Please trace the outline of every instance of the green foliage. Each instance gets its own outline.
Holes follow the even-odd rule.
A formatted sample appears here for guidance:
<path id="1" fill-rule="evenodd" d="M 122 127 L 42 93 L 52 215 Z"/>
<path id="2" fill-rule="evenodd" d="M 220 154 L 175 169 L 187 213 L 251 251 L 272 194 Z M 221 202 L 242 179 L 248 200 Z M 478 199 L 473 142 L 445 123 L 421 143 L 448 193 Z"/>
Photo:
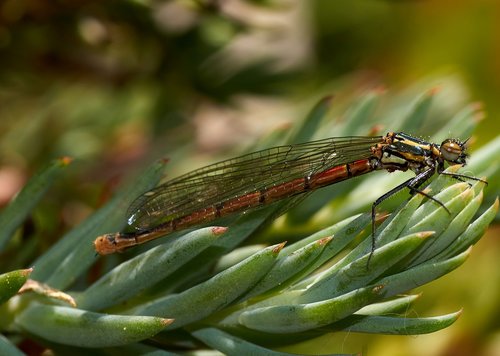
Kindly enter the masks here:
<path id="1" fill-rule="evenodd" d="M 14 271 L 0 276 L 0 293 L 5 304 L 0 311 L 6 317 L 1 326 L 4 332 L 36 337 L 43 344 L 106 348 L 121 346 L 131 352 L 139 347 L 138 342 L 153 337 L 156 341 L 155 349 L 173 350 L 180 344 L 198 348 L 193 339 L 227 354 L 272 354 L 271 347 L 286 346 L 331 332 L 346 331 L 407 335 L 435 332 L 452 324 L 461 312 L 433 317 L 408 318 L 403 311 L 417 298 L 399 295 L 445 275 L 461 265 L 498 212 L 498 200 L 483 202 L 485 185 L 481 182 L 460 182 L 441 174 L 426 187 L 427 191 L 446 206 L 447 210 L 418 194 L 396 208 L 391 202 L 382 207 L 395 210 L 376 230 L 376 250 L 371 255 L 370 218 L 368 214 L 352 215 L 355 211 L 366 211 L 373 200 L 372 187 L 377 195 L 395 185 L 394 174 L 353 180 L 325 189 L 320 200 L 314 195 L 300 204 L 287 218 L 267 232 L 267 238 L 297 239 L 296 243 L 272 245 L 268 247 L 246 246 L 261 228 L 287 207 L 279 204 L 243 216 L 225 229 L 208 227 L 158 240 L 157 246 L 143 252 L 140 248 L 122 258 L 104 257 L 110 264 L 107 272 L 90 282 L 85 281 L 94 274 L 88 269 L 99 260 L 93 250 L 92 242 L 99 234 L 122 229 L 124 210 L 136 196 L 157 184 L 165 162 L 159 160 L 93 214 L 35 260 L 31 279 L 46 283 L 38 291 L 15 295 L 29 276 L 25 271 Z M 1 214 L 6 249 L 15 247 L 14 231 L 34 208 L 52 180 L 61 165 L 58 160 L 49 169 L 33 177 L 20 194 Z M 347 110 L 349 121 L 340 124 L 339 132 L 361 135 L 368 127 L 380 94 L 372 91 Z M 498 178 L 499 172 L 497 152 L 500 140 L 496 139 L 472 155 L 467 171 Z M 324 122 L 331 106 L 331 98 L 319 103 L 288 140 L 311 139 L 330 122 Z M 434 95 L 428 92 L 417 99 L 403 120 L 401 129 L 423 125 L 433 114 L 431 102 Z M 59 306 L 67 300 L 46 291 L 54 287 L 75 298 L 78 307 Z M 468 122 L 476 112 L 468 107 L 458 113 L 450 122 Z M 0 346 L 4 351 L 15 347 L 3 337 Z M 490 180 L 489 190 L 498 191 L 498 181 Z M 465 168 L 449 167 L 449 172 L 463 172 Z M 334 198 L 334 204 L 324 204 Z"/>
<path id="2" fill-rule="evenodd" d="M 27 280 L 33 269 L 27 269 L 25 270 L 19 270 L 13 271 L 6 273 L 0 275 L 0 305 L 8 300 L 18 292 Z"/>
<path id="3" fill-rule="evenodd" d="M 16 319 L 16 323 L 26 331 L 50 341 L 70 345 L 88 347 L 106 347 L 130 344 L 153 336 L 170 324 L 173 320 L 153 317 L 105 315 L 68 307 L 32 303 L 29 307 L 24 310 Z"/>

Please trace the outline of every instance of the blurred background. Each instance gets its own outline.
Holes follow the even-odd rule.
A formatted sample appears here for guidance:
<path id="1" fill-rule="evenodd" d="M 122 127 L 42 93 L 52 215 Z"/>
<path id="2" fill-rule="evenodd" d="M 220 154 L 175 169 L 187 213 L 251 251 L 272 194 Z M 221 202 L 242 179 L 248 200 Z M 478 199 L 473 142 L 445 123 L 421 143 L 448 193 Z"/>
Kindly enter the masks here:
<path id="1" fill-rule="evenodd" d="M 171 160 L 166 174 L 170 177 L 242 151 L 270 132 L 293 129 L 294 120 L 301 119 L 314 104 L 328 94 L 341 106 L 369 91 L 384 92 L 387 96 L 411 90 L 452 92 L 454 100 L 482 103 L 486 116 L 476 118 L 480 121 L 474 136 L 474 148 L 479 148 L 499 134 L 500 100 L 500 2 L 493 0 L 406 0 L 312 1 L 278 0 L 80 1 L 4 0 L 0 6 L 0 207 L 5 205 L 33 173 L 56 157 L 67 156 L 75 158 L 74 165 L 27 224 L 38 231 L 42 250 L 107 200 L 120 180 L 162 156 Z M 415 337 L 336 334 L 303 344 L 295 352 L 315 349 L 317 353 L 366 351 L 371 355 L 500 355 L 500 273 L 497 265 L 499 225 L 490 229 L 464 267 L 422 289 L 424 296 L 409 316 L 428 316 L 449 313 L 464 307 L 463 315 L 453 326 L 435 334 Z"/>

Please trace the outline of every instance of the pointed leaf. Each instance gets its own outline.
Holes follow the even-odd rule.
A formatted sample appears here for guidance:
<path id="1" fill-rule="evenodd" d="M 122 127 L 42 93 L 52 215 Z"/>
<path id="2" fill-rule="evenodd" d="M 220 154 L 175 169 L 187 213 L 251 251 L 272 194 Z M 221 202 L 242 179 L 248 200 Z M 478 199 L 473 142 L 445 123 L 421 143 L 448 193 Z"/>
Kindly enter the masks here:
<path id="1" fill-rule="evenodd" d="M 410 266 L 414 266 L 432 258 L 433 257 L 443 251 L 454 242 L 459 235 L 463 232 L 479 208 L 482 202 L 483 195 L 481 190 L 480 194 L 475 197 L 465 207 L 449 224 L 445 231 L 436 239 L 422 248 L 410 263 Z"/>
<path id="2" fill-rule="evenodd" d="M 26 355 L 22 352 L 4 336 L 0 333 L 0 354 L 2 355 L 15 356 L 21 356 Z"/>
<path id="3" fill-rule="evenodd" d="M 214 274 L 222 271 L 232 266 L 233 266 L 268 246 L 263 244 L 257 244 L 253 245 L 248 245 L 240 247 L 228 253 L 223 256 L 218 260 L 216 265 L 213 270 Z"/>
<path id="4" fill-rule="evenodd" d="M 417 248 L 429 237 L 434 234 L 431 232 L 423 232 L 406 236 L 385 245 L 375 250 L 370 260 L 370 265 L 367 264 L 370 254 L 367 254 L 338 270 L 335 265 L 324 273 L 318 276 L 316 282 L 309 287 L 307 291 L 303 293 L 300 299 L 302 303 L 309 303 L 340 295 L 351 290 L 365 286 Z"/>
<path id="5" fill-rule="evenodd" d="M 342 324 L 348 324 L 342 328 L 343 330 L 351 332 L 372 333 L 380 334 L 403 335 L 417 335 L 435 332 L 445 328 L 449 326 L 455 322 L 461 314 L 461 311 L 454 313 L 436 317 L 420 318 L 397 317 L 379 316 L 363 316 L 355 315 L 346 319 Z"/>
<path id="6" fill-rule="evenodd" d="M 367 131 L 367 124 L 374 115 L 374 112 L 380 100 L 381 91 L 375 90 L 362 97 L 358 102 L 350 106 L 347 113 L 346 112 L 345 125 L 341 129 L 341 136 L 349 136 L 362 134 Z"/>
<path id="7" fill-rule="evenodd" d="M 296 132 L 288 141 L 290 144 L 294 144 L 309 141 L 313 138 L 318 129 L 320 123 L 332 106 L 333 96 L 327 96 L 317 103 L 309 113 Z"/>
<path id="8" fill-rule="evenodd" d="M 195 257 L 212 243 L 222 233 L 227 230 L 223 228 L 211 228 L 207 227 L 190 233 L 162 244 L 121 264 L 100 279 L 78 297 L 77 301 L 80 308 L 91 310 L 101 310 L 127 300 L 157 283 Z"/>
<path id="9" fill-rule="evenodd" d="M 240 315 L 239 320 L 241 324 L 251 329 L 272 333 L 294 333 L 309 330 L 330 324 L 352 314 L 352 313 L 376 299 L 380 294 L 382 287 L 378 286 L 358 289 L 338 297 L 313 303 L 264 307 L 244 312 Z"/>
<path id="10" fill-rule="evenodd" d="M 434 88 L 421 95 L 413 105 L 410 110 L 401 121 L 401 123 L 398 129 L 400 129 L 406 132 L 417 132 L 422 127 L 423 123 L 428 116 L 430 109 L 435 97 L 436 91 Z"/>
<path id="11" fill-rule="evenodd" d="M 432 259 L 432 261 L 439 261 L 450 257 L 462 252 L 463 251 L 473 245 L 479 240 L 495 217 L 498 211 L 499 203 L 498 197 L 493 204 L 485 212 L 469 225 L 465 231 L 455 240 L 453 244 Z"/>
<path id="12" fill-rule="evenodd" d="M 4 303 L 17 293 L 20 289 L 25 283 L 29 277 L 33 269 L 26 269 L 13 271 L 0 275 L 0 305 Z"/>
<path id="13" fill-rule="evenodd" d="M 288 283 L 284 283 L 299 273 L 313 262 L 317 258 L 332 239 L 330 236 L 311 243 L 281 258 L 282 252 L 278 258 L 276 263 L 266 275 L 243 297 L 246 299 L 261 294 L 273 288 L 278 287 L 282 290 Z"/>
<path id="14" fill-rule="evenodd" d="M 159 160 L 143 173 L 137 180 L 121 191 L 104 206 L 74 229 L 68 233 L 34 263 L 35 269 L 32 278 L 46 282 L 55 288 L 62 289 L 67 287 L 96 260 L 96 254 L 92 243 L 96 237 L 102 234 L 121 230 L 125 223 L 125 217 L 126 211 L 131 202 L 139 195 L 155 186 L 161 177 L 166 161 Z"/>
<path id="15" fill-rule="evenodd" d="M 427 230 L 439 231 L 432 227 L 437 224 L 442 232 L 444 224 L 440 224 L 441 219 L 447 219 L 448 221 L 462 209 L 466 205 L 460 198 L 466 198 L 470 201 L 473 196 L 467 183 L 460 182 L 447 187 L 438 194 L 437 194 L 432 197 L 443 204 L 448 208 L 449 212 L 444 209 L 441 205 L 434 201 L 428 200 L 418 208 L 409 220 L 407 224 L 407 228 L 402 232 L 413 232 Z M 464 193 L 465 194 L 457 198 Z"/>
<path id="16" fill-rule="evenodd" d="M 411 295 L 398 298 L 388 301 L 378 303 L 370 304 L 356 312 L 356 314 L 365 315 L 377 315 L 392 314 L 397 313 L 401 311 L 407 311 L 413 302 L 420 297 L 420 293 L 419 295 Z"/>
<path id="17" fill-rule="evenodd" d="M 291 355 L 291 354 L 275 351 L 262 347 L 239 338 L 215 328 L 206 328 L 197 330 L 191 333 L 193 336 L 207 345 L 221 352 L 226 355 L 234 355 L 271 356 L 282 356 Z"/>
<path id="18" fill-rule="evenodd" d="M 447 260 L 433 263 L 427 262 L 402 272 L 378 280 L 377 283 L 384 286 L 383 294 L 385 298 L 399 294 L 415 288 L 438 278 L 450 272 L 460 266 L 467 258 L 469 254 L 469 249 L 463 253 Z"/>
<path id="19" fill-rule="evenodd" d="M 0 252 L 4 248 L 16 230 L 31 212 L 55 180 L 71 162 L 70 158 L 64 157 L 54 161 L 41 171 L 30 179 L 24 187 L 10 203 L 0 214 Z"/>
<path id="20" fill-rule="evenodd" d="M 177 319 L 174 328 L 177 328 L 201 319 L 230 304 L 236 298 L 244 293 L 267 273 L 274 264 L 278 254 L 284 244 L 279 244 L 265 249 L 230 268 L 221 272 L 210 279 L 195 286 L 181 293 L 160 298 L 133 310 L 135 314 L 146 315 L 168 316 Z"/>
<path id="21" fill-rule="evenodd" d="M 161 318 L 144 316 L 125 316 L 101 314 L 73 308 L 37 304 L 33 304 L 16 318 L 16 323 L 28 332 L 50 341 L 63 344 L 85 347 L 108 347 L 128 344 L 152 337 L 170 324 L 174 320 Z"/>

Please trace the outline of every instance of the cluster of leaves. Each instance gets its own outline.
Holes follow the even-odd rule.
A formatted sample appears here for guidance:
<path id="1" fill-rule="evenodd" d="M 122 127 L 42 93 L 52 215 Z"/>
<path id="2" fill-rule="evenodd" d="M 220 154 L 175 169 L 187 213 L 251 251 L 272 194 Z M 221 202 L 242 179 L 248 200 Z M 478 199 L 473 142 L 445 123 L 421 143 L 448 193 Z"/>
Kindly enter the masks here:
<path id="1" fill-rule="evenodd" d="M 371 256 L 370 214 L 353 214 L 370 206 L 375 185 L 383 191 L 395 185 L 394 175 L 345 182 L 307 200 L 288 215 L 283 227 L 272 227 L 278 238 L 300 236 L 300 240 L 285 247 L 283 242 L 271 246 L 249 245 L 248 241 L 283 208 L 279 203 L 243 216 L 227 228 L 207 227 L 186 233 L 178 233 L 156 242 L 156 246 L 145 251 L 139 248 L 126 255 L 127 259 L 114 256 L 106 257 L 107 272 L 88 283 L 89 269 L 98 260 L 92 243 L 96 236 L 123 228 L 123 213 L 135 197 L 155 186 L 161 177 L 165 162 L 159 160 L 82 223 L 68 233 L 33 262 L 33 269 L 15 270 L 0 276 L 1 330 L 12 339 L 0 338 L 0 352 L 19 353 L 11 340 L 32 337 L 48 347 L 65 352 L 81 347 L 104 348 L 110 352 L 143 352 L 162 349 L 173 352 L 182 348 L 197 349 L 204 345 L 228 354 L 272 354 L 271 348 L 289 345 L 327 333 L 343 330 L 371 333 L 410 334 L 429 333 L 446 327 L 457 319 L 459 312 L 435 317 L 409 318 L 403 313 L 417 296 L 401 294 L 446 274 L 462 264 L 497 213 L 499 201 L 489 198 L 484 204 L 484 182 L 459 182 L 443 175 L 434 180 L 426 189 L 448 210 L 418 194 L 399 206 L 377 229 L 375 250 Z M 41 198 L 55 178 L 71 165 L 69 159 L 61 159 L 51 164 L 31 180 L 0 216 L 0 248 L 7 253 L 22 254 L 22 247 L 16 244 L 15 231 Z M 367 132 L 381 93 L 375 92 L 362 98 L 348 110 L 346 119 L 335 124 L 338 135 L 354 135 Z M 491 190 L 497 191 L 500 172 L 497 155 L 500 143 L 498 138 L 475 153 L 466 172 L 489 177 Z M 418 98 L 398 123 L 392 122 L 392 129 L 414 131 L 431 119 L 436 126 L 439 122 L 430 109 L 435 97 L 434 93 L 426 93 Z M 266 144 L 308 140 L 319 132 L 331 102 L 328 98 L 317 105 L 299 128 L 287 138 L 278 135 L 268 138 Z M 460 137 L 471 133 L 478 107 L 469 105 L 454 115 L 431 139 L 440 142 L 452 128 Z M 147 339 L 154 341 L 153 345 L 138 343 Z M 390 110 L 386 110 L 387 120 L 391 120 Z M 330 220 L 329 227 L 318 229 Z M 459 167 L 450 167 L 449 171 L 456 172 Z M 337 198 L 333 204 L 327 204 L 333 197 Z"/>

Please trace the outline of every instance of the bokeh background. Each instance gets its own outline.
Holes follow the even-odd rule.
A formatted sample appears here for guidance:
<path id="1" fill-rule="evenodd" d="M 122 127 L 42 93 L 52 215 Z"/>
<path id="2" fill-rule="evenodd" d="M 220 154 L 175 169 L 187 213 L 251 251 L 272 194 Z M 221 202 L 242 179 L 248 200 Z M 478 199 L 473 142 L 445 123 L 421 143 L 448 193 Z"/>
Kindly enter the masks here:
<path id="1" fill-rule="evenodd" d="M 376 90 L 388 96 L 416 87 L 426 90 L 450 90 L 465 102 L 481 102 L 486 113 L 474 135 L 474 148 L 478 148 L 500 134 L 500 3 L 496 0 L 363 0 L 353 1 L 239 0 L 203 1 L 177 0 L 81 1 L 8 0 L 0 2 L 0 207 L 6 204 L 32 174 L 55 157 L 68 156 L 75 158 L 74 166 L 50 193 L 24 227 L 35 231 L 42 251 L 106 200 L 121 180 L 159 157 L 167 157 L 173 162 L 168 177 L 237 152 L 273 131 L 290 129 L 322 97 L 333 94 L 338 102 Z M 303 344 L 295 352 L 314 350 L 318 353 L 367 351 L 371 355 L 500 355 L 500 274 L 498 266 L 500 227 L 494 225 L 474 250 L 464 267 L 420 290 L 426 296 L 408 314 L 424 316 L 444 314 L 464 308 L 463 315 L 453 326 L 435 334 L 414 337 L 335 334 Z"/>

